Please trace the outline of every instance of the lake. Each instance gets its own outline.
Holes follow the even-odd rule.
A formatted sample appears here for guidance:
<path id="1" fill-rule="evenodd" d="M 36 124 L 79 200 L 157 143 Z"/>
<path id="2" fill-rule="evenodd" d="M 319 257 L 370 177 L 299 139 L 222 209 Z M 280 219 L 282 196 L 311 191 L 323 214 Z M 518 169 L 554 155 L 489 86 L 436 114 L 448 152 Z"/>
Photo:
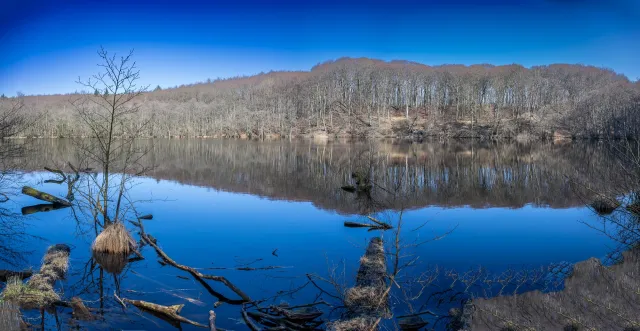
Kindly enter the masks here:
<path id="1" fill-rule="evenodd" d="M 449 302 L 435 302 L 433 295 L 475 269 L 486 275 L 499 275 L 520 270 L 546 270 L 551 266 L 566 267 L 589 258 L 611 259 L 618 243 L 596 229 L 602 217 L 586 206 L 593 197 L 589 192 L 615 192 L 621 179 L 612 170 L 616 163 L 601 143 L 545 144 L 529 146 L 507 143 L 483 143 L 474 141 L 409 144 L 386 142 L 318 143 L 303 141 L 260 142 L 235 140 L 157 139 L 137 142 L 148 151 L 140 162 L 150 168 L 127 192 L 140 214 L 153 214 L 153 220 L 144 220 L 144 228 L 171 259 L 205 273 L 224 276 L 253 299 L 276 303 L 305 304 L 318 300 L 319 289 L 309 282 L 309 276 L 331 295 L 354 285 L 360 260 L 371 238 L 382 237 L 387 252 L 394 252 L 397 228 L 400 224 L 401 258 L 408 264 L 397 281 L 410 289 L 425 289 L 408 303 L 401 291 L 392 295 L 389 308 L 398 316 L 424 307 L 442 317 L 465 296 Z M 71 208 L 21 215 L 21 208 L 42 202 L 17 193 L 23 184 L 63 198 L 67 193 L 67 184 L 44 183 L 57 175 L 43 170 L 44 166 L 64 168 L 68 161 L 79 165 L 78 154 L 72 140 L 36 140 L 26 143 L 29 155 L 20 165 L 21 178 L 7 186 L 17 190 L 4 205 L 4 222 L 10 219 L 15 226 L 5 226 L 0 235 L 1 269 L 39 268 L 44 253 L 51 244 L 64 243 L 71 246 L 69 275 L 58 285 L 66 299 L 78 296 L 104 316 L 102 320 L 76 323 L 87 329 L 174 329 L 169 323 L 129 306 L 125 312 L 112 293 L 117 289 L 120 296 L 166 305 L 186 304 L 180 315 L 206 324 L 209 312 L 220 299 L 212 294 L 185 271 L 161 264 L 153 248 L 146 244 L 140 252 L 145 259 L 130 262 L 117 275 L 105 271 L 92 258 L 90 246 L 95 237 L 95 227 L 79 221 Z M 215 308 L 218 328 L 246 330 L 238 305 L 223 303 Z M 367 223 L 366 214 L 395 226 L 387 231 L 345 227 L 344 221 Z M 342 186 L 357 187 L 358 174 L 364 173 L 371 188 L 367 193 L 347 191 Z M 58 308 L 62 329 L 68 329 L 70 309 Z M 237 296 L 218 282 L 209 282 L 215 290 L 232 299 Z M 39 312 L 28 312 L 24 318 L 33 324 L 41 324 Z M 56 329 L 55 315 L 46 313 L 45 326 Z M 423 316 L 439 329 L 446 324 L 434 316 Z M 339 313 L 323 308 L 331 319 L 340 318 Z M 420 286 L 428 275 L 435 275 L 428 286 Z M 136 241 L 138 229 L 128 223 Z M 332 296 L 325 293 L 323 299 L 331 304 Z M 253 268 L 257 270 L 232 270 L 228 268 Z M 182 323 L 185 330 L 198 328 Z M 333 285 L 321 279 L 334 279 Z"/>

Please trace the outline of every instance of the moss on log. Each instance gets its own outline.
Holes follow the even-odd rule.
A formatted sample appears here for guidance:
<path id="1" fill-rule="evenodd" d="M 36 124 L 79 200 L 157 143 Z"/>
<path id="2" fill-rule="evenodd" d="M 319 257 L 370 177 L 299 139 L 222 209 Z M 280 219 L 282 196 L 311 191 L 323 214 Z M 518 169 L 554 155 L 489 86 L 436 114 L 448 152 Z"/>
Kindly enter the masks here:
<path id="1" fill-rule="evenodd" d="M 21 281 L 19 277 L 14 277 L 8 280 L 3 292 L 1 296 L 4 301 L 10 302 L 19 306 L 23 309 L 33 309 L 47 307 L 60 300 L 58 293 L 54 289 L 54 285 L 57 280 L 63 279 L 68 269 L 70 249 L 68 245 L 58 244 L 49 247 L 43 259 L 43 263 L 39 271 L 30 278 L 26 284 Z"/>
<path id="2" fill-rule="evenodd" d="M 63 199 L 59 198 L 47 193 L 39 191 L 33 188 L 26 186 L 25 185 L 22 189 L 22 193 L 40 200 L 46 201 L 48 202 L 65 206 L 71 206 L 71 204 L 67 201 Z"/>

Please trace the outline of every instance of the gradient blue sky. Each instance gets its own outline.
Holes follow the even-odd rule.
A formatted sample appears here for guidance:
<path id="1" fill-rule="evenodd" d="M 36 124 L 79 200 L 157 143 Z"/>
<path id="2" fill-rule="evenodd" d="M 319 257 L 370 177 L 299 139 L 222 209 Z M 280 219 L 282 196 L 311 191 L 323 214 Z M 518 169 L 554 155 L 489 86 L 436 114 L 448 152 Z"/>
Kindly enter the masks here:
<path id="1" fill-rule="evenodd" d="M 0 93 L 14 95 L 19 91 L 29 94 L 67 93 L 80 89 L 74 82 L 78 76 L 86 77 L 98 70 L 96 50 L 101 44 L 109 51 L 123 53 L 132 48 L 141 71 L 142 83 L 167 87 L 221 77 L 253 74 L 273 70 L 306 70 L 320 62 L 345 56 L 411 60 L 427 64 L 462 63 L 522 64 L 526 66 L 554 63 L 581 63 L 611 68 L 634 80 L 640 77 L 640 0 L 582 1 L 578 0 L 468 1 L 362 1 L 356 2 L 320 1 L 236 1 L 232 3 L 217 1 L 199 2 L 190 0 L 141 2 L 129 1 L 52 1 L 2 0 L 0 15 Z"/>

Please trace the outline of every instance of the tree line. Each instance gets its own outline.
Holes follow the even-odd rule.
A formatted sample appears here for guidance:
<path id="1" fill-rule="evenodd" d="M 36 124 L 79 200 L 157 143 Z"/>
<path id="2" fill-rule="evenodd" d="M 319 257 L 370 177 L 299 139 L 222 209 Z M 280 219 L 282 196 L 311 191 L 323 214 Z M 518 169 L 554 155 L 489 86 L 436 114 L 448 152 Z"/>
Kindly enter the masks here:
<path id="1" fill-rule="evenodd" d="M 420 136 L 505 138 L 550 136 L 558 132 L 576 137 L 636 137 L 640 132 L 640 81 L 633 82 L 609 69 L 582 65 L 554 64 L 527 68 L 517 64 L 498 66 L 484 64 L 467 66 L 461 65 L 428 66 L 414 62 L 343 58 L 317 65 L 309 71 L 263 73 L 254 76 L 222 79 L 166 89 L 156 88 L 137 97 L 130 107 L 139 107 L 137 115 L 127 121 L 128 130 L 149 137 L 155 136 L 268 138 L 306 136 L 322 138 L 341 137 L 413 137 Z M 68 103 L 78 95 L 25 97 L 25 104 L 37 120 L 24 134 L 28 136 L 51 137 L 90 136 Z M 86 91 L 87 95 L 99 98 L 95 91 Z"/>

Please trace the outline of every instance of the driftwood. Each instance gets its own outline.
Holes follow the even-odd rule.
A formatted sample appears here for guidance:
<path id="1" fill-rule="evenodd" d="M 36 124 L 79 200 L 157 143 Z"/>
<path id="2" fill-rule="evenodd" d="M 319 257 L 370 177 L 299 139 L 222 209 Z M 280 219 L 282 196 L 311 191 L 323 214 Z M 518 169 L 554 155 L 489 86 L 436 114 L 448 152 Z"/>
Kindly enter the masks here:
<path id="1" fill-rule="evenodd" d="M 191 320 L 179 315 L 180 311 L 184 306 L 184 304 L 168 306 L 161 305 L 140 300 L 132 300 L 125 298 L 121 298 L 122 302 L 130 304 L 142 310 L 158 314 L 176 321 L 193 325 L 198 327 L 207 328 L 207 326 Z"/>
<path id="2" fill-rule="evenodd" d="M 64 208 L 68 208 L 69 206 L 53 203 L 49 204 L 41 204 L 29 206 L 24 207 L 21 209 L 22 215 L 28 215 L 40 212 L 48 212 L 54 210 L 62 209 Z"/>
<path id="3" fill-rule="evenodd" d="M 368 219 L 377 224 L 381 227 L 386 229 L 390 229 L 393 228 L 390 224 L 380 221 L 375 218 L 371 216 L 367 216 Z"/>
<path id="4" fill-rule="evenodd" d="M 356 228 L 369 228 L 370 232 L 372 230 L 388 230 L 393 228 L 392 226 L 387 223 L 380 221 L 373 217 L 369 216 L 366 217 L 375 224 L 367 223 L 353 222 L 349 221 L 345 221 L 344 224 L 345 227 Z"/>
<path id="5" fill-rule="evenodd" d="M 153 219 L 153 215 L 151 214 L 146 214 L 148 215 L 143 215 L 137 218 L 140 220 L 149 220 Z"/>
<path id="6" fill-rule="evenodd" d="M 18 277 L 23 280 L 27 278 L 32 276 L 33 272 L 30 270 L 19 271 L 5 270 L 0 270 L 0 282 L 7 282 L 7 280 L 13 277 Z"/>
<path id="7" fill-rule="evenodd" d="M 60 205 L 67 206 L 71 206 L 71 204 L 67 201 L 44 192 L 39 191 L 33 188 L 26 186 L 24 186 L 22 190 L 22 194 L 28 195 L 37 199 Z"/>
<path id="8" fill-rule="evenodd" d="M 179 264 L 173 260 L 157 245 L 156 240 L 145 233 L 141 232 L 141 236 L 142 240 L 154 248 L 158 255 L 165 263 L 184 271 L 188 272 L 198 280 L 199 280 L 201 284 L 206 285 L 208 290 L 213 294 L 219 298 L 225 298 L 222 295 L 213 291 L 203 279 L 212 280 L 223 284 L 239 296 L 242 300 L 223 300 L 232 303 L 239 303 L 252 301 L 250 297 L 223 276 L 219 276 L 203 274 L 191 267 Z"/>
<path id="9" fill-rule="evenodd" d="M 91 313 L 89 309 L 85 306 L 82 300 L 78 297 L 73 297 L 71 300 L 72 315 L 75 319 L 84 321 L 88 321 L 97 319 L 97 317 Z"/>

